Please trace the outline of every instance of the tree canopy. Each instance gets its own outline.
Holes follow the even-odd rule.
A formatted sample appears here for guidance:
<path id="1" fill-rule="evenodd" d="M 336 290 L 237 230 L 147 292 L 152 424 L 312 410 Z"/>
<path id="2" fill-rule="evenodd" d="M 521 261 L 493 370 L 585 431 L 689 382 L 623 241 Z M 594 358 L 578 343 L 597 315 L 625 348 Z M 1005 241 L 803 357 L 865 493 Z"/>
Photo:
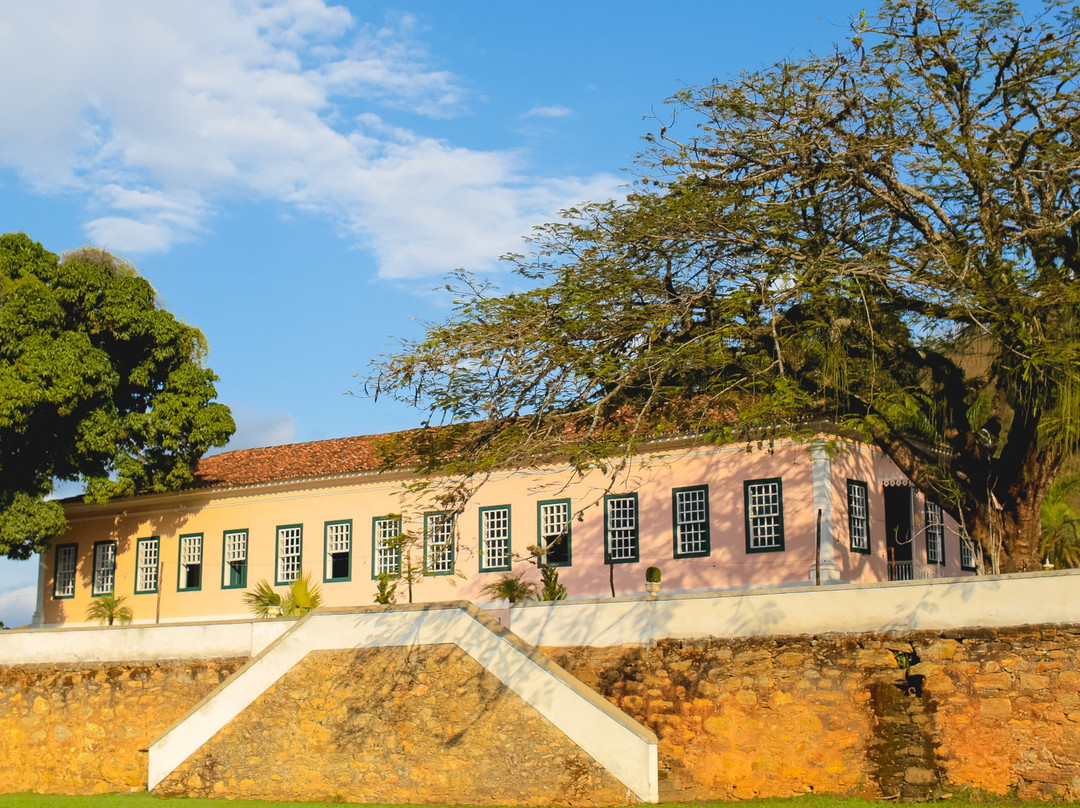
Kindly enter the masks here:
<path id="1" fill-rule="evenodd" d="M 204 335 L 161 308 L 151 285 L 128 264 L 103 251 L 86 248 L 66 255 L 62 260 L 22 234 L 0 235 L 0 554 L 19 559 L 46 548 L 51 538 L 66 529 L 62 505 L 46 499 L 57 480 L 84 481 L 87 499 L 98 501 L 143 490 L 172 490 L 191 480 L 198 459 L 211 447 L 224 445 L 235 428 L 228 408 L 214 401 L 216 376 L 202 364 L 206 349 Z"/>
<path id="2" fill-rule="evenodd" d="M 1031 18 L 1007 0 L 884 0 L 875 15 L 853 19 L 850 39 L 830 52 L 678 92 L 638 160 L 638 180 L 626 200 L 585 205 L 533 233 L 527 254 L 507 256 L 519 275 L 518 289 L 505 294 L 460 274 L 455 314 L 380 363 L 372 377 L 376 392 L 414 400 L 455 426 L 415 445 L 431 466 L 472 478 L 495 466 L 561 453 L 583 467 L 602 463 L 672 425 L 717 439 L 805 433 L 810 419 L 827 420 L 876 444 L 931 498 L 939 502 L 984 549 L 993 569 L 1020 570 L 1038 565 L 1039 508 L 1063 456 L 1080 438 L 1080 86 L 1080 10 L 1074 3 L 1049 1 Z"/>

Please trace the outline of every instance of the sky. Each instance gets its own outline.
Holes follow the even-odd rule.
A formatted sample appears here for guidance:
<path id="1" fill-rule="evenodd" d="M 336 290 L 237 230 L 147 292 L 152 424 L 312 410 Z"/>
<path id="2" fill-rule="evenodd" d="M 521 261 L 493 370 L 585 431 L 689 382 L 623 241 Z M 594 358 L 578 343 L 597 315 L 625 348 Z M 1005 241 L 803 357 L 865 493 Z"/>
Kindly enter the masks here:
<path id="1" fill-rule="evenodd" d="M 523 249 L 521 238 L 568 206 L 624 195 L 643 136 L 671 116 L 665 101 L 677 91 L 827 49 L 845 37 L 848 20 L 865 6 L 856 0 L 685 0 L 671 4 L 625 0 L 330 2 L 326 0 L 187 0 L 175 4 L 128 0 L 0 0 L 0 232 L 25 232 L 55 253 L 94 244 L 128 260 L 153 284 L 166 308 L 207 335 L 220 400 L 231 407 L 238 428 L 228 449 L 382 432 L 413 427 L 421 416 L 406 406 L 364 396 L 363 379 L 372 361 L 449 314 L 446 275 L 459 267 L 500 279 L 500 254 Z M 38 563 L 0 561 L 0 621 L 10 627 L 30 621 Z"/>

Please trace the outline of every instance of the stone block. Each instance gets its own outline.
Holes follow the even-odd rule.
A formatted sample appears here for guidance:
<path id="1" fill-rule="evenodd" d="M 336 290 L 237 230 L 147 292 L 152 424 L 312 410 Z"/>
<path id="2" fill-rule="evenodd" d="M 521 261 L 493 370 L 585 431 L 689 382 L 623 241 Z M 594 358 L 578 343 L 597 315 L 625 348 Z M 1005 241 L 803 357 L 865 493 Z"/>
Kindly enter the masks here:
<path id="1" fill-rule="evenodd" d="M 984 698 L 980 700 L 979 709 L 980 714 L 987 718 L 1001 719 L 1010 717 L 1012 712 L 1012 704 L 1009 698 Z"/>
<path id="2" fill-rule="evenodd" d="M 976 688 L 984 690 L 1005 690 L 1012 687 L 1012 675 L 1006 672 L 995 673 L 982 674 L 974 676 L 974 684 Z"/>
<path id="3" fill-rule="evenodd" d="M 1022 690 L 1045 691 L 1049 686 L 1051 677 L 1044 675 L 1029 673 L 1019 673 L 1019 685 Z"/>

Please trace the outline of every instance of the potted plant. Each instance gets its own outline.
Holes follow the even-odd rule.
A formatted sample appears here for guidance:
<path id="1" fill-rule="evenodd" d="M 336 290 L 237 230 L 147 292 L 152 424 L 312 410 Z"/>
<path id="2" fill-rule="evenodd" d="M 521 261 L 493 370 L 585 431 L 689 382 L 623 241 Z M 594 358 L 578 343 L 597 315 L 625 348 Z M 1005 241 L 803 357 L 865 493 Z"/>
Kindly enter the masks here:
<path id="1" fill-rule="evenodd" d="M 659 567 L 655 566 L 649 566 L 645 572 L 645 587 L 647 592 L 651 595 L 655 595 L 659 592 L 661 579 L 661 571 Z"/>

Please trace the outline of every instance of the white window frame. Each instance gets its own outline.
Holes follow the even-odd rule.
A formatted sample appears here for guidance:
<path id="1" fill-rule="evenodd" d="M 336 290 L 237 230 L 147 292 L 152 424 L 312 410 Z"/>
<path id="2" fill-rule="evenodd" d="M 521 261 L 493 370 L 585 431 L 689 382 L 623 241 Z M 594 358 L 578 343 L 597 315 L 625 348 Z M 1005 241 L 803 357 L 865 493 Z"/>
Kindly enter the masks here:
<path id="1" fill-rule="evenodd" d="M 402 519 L 398 516 L 373 517 L 372 530 L 373 553 L 372 574 L 372 580 L 376 579 L 381 575 L 399 576 L 401 572 L 401 548 L 399 540 L 402 534 Z"/>
<path id="2" fill-rule="evenodd" d="M 538 546 L 542 549 L 541 563 L 551 566 L 560 567 L 572 566 L 571 523 L 571 502 L 568 498 L 558 500 L 542 501 L 538 503 Z M 565 552 L 565 560 L 552 561 L 549 550 L 553 545 L 557 551 Z"/>
<path id="3" fill-rule="evenodd" d="M 203 534 L 184 534 L 179 537 L 178 560 L 178 572 L 177 591 L 197 591 L 201 590 L 203 579 Z M 190 583 L 193 572 L 195 577 L 195 584 Z"/>
<path id="4" fill-rule="evenodd" d="M 427 575 L 448 575 L 454 572 L 454 539 L 455 523 L 454 514 L 447 512 L 429 512 L 424 515 L 424 568 Z"/>
<path id="5" fill-rule="evenodd" d="M 637 494 L 605 495 L 604 511 L 605 515 L 605 564 L 636 563 L 639 559 L 639 519 Z"/>
<path id="6" fill-rule="evenodd" d="M 944 543 L 944 518 L 942 509 L 938 504 L 927 500 L 924 505 L 927 565 L 945 566 Z"/>
<path id="7" fill-rule="evenodd" d="M 93 549 L 93 555 L 92 596 L 103 596 L 113 593 L 115 586 L 116 555 L 117 543 L 111 540 L 107 541 L 95 542 Z"/>
<path id="8" fill-rule="evenodd" d="M 223 537 L 222 589 L 229 589 L 241 588 L 246 587 L 248 556 L 248 550 L 249 534 L 247 529 L 224 530 Z M 233 571 L 237 572 L 238 581 L 233 583 Z"/>
<path id="9" fill-rule="evenodd" d="M 160 551 L 160 541 L 158 537 L 137 538 L 135 594 L 157 593 L 159 585 Z"/>
<path id="10" fill-rule="evenodd" d="M 709 498 L 708 486 L 692 486 L 672 489 L 673 551 L 674 558 L 704 557 L 710 555 L 711 550 L 710 535 Z"/>
<path id="11" fill-rule="evenodd" d="M 324 582 L 338 582 L 351 580 L 352 544 L 352 520 L 340 520 L 332 522 L 326 522 L 324 526 L 324 546 L 325 550 L 324 563 Z M 334 555 L 344 554 L 346 558 L 346 566 L 348 571 L 345 576 L 333 576 Z"/>
<path id="12" fill-rule="evenodd" d="M 746 530 L 746 550 L 747 554 L 762 552 L 782 552 L 784 548 L 784 533 L 782 479 L 777 477 L 744 481 L 744 499 Z"/>
<path id="13" fill-rule="evenodd" d="M 479 509 L 480 533 L 480 572 L 507 571 L 511 570 L 511 547 L 510 506 L 483 507 Z"/>
<path id="14" fill-rule="evenodd" d="M 65 599 L 74 597 L 78 555 L 78 544 L 63 544 L 56 546 L 54 576 L 54 588 L 53 595 L 54 599 Z"/>
<path id="15" fill-rule="evenodd" d="M 302 562 L 303 540 L 303 526 L 299 524 L 277 526 L 276 534 L 277 538 L 276 544 L 277 552 L 275 570 L 275 585 L 284 585 L 293 583 L 300 577 Z"/>
<path id="16" fill-rule="evenodd" d="M 850 550 L 857 553 L 870 554 L 869 487 L 865 482 L 849 479 L 847 483 L 848 513 Z"/>

